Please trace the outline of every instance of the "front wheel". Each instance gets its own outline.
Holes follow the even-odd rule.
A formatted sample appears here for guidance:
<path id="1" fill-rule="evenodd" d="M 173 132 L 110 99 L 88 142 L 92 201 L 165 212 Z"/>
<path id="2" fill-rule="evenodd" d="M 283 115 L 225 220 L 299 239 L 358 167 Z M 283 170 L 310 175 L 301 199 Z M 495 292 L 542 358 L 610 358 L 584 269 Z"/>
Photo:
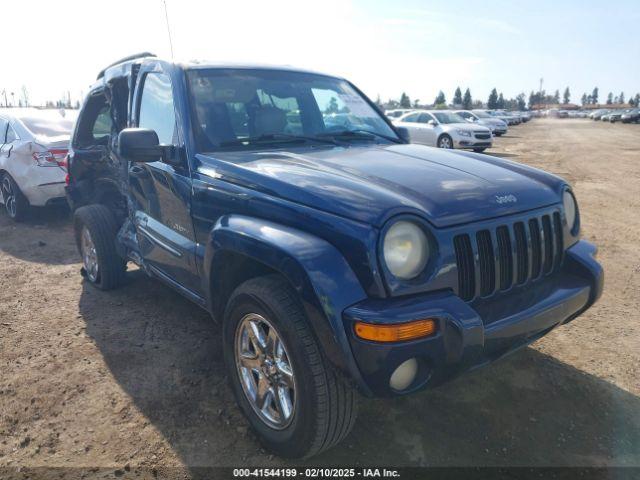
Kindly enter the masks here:
<path id="1" fill-rule="evenodd" d="M 74 227 L 77 247 L 82 257 L 83 265 L 83 274 L 88 281 L 99 289 L 106 290 L 114 289 L 125 282 L 126 261 L 116 251 L 116 238 L 118 230 L 118 225 L 115 218 L 109 209 L 103 205 L 94 204 L 79 208 L 74 214 Z"/>
<path id="2" fill-rule="evenodd" d="M 344 378 L 326 359 L 310 327 L 297 295 L 281 276 L 271 275 L 249 280 L 238 287 L 231 296 L 226 308 L 223 329 L 225 363 L 235 397 L 242 411 L 266 448 L 281 456 L 293 458 L 310 457 L 340 442 L 350 432 L 356 417 L 356 393 Z"/>
<path id="3" fill-rule="evenodd" d="M 11 219 L 17 222 L 21 221 L 26 217 L 29 207 L 29 203 L 27 199 L 21 191 L 19 187 L 12 177 L 7 173 L 6 173 L 0 177 L 0 186 L 3 202 L 7 213 Z"/>
<path id="4" fill-rule="evenodd" d="M 438 148 L 450 149 L 454 148 L 452 139 L 449 135 L 444 135 L 440 136 L 437 143 Z"/>

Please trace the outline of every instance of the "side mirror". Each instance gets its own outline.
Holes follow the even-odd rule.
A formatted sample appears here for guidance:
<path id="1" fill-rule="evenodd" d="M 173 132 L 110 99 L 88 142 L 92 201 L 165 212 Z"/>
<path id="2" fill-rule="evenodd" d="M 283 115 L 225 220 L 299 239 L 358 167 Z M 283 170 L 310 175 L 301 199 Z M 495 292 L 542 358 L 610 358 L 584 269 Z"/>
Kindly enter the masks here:
<path id="1" fill-rule="evenodd" d="M 428 121 L 427 124 L 428 125 L 432 126 L 436 126 L 436 122 L 432 119 Z"/>
<path id="2" fill-rule="evenodd" d="M 138 128 L 128 128 L 122 130 L 118 136 L 118 154 L 124 158 L 134 162 L 153 162 L 163 159 L 164 155 L 164 148 L 160 146 L 158 137 L 155 131 L 150 129 Z"/>
<path id="3" fill-rule="evenodd" d="M 409 143 L 410 143 L 410 135 L 409 130 L 405 127 L 396 127 L 396 130 L 398 135 L 404 142 Z"/>

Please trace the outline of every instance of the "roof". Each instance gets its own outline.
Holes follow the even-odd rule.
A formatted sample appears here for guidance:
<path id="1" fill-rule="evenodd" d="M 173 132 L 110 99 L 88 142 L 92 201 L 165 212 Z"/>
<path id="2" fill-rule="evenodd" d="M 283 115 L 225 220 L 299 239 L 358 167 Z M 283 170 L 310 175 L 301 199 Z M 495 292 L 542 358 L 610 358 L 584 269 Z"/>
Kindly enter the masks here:
<path id="1" fill-rule="evenodd" d="M 149 59 L 173 64 L 184 69 L 202 69 L 206 68 L 227 69 L 240 69 L 277 70 L 320 75 L 333 77 L 337 76 L 308 69 L 298 68 L 288 65 L 275 65 L 255 63 L 226 62 L 222 61 L 199 60 L 177 61 L 160 58 L 149 52 L 143 52 L 125 57 L 109 65 L 100 71 L 97 77 L 97 81 L 101 79 L 105 76 L 105 72 L 111 68 L 118 67 L 128 63 L 139 62 Z"/>

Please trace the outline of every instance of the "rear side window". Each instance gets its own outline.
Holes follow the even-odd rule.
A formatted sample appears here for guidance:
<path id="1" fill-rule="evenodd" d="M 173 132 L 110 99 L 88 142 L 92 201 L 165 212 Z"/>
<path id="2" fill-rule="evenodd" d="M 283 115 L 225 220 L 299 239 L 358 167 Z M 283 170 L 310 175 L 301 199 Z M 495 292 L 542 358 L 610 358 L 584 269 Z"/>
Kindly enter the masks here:
<path id="1" fill-rule="evenodd" d="M 97 140 L 103 137 L 111 135 L 112 123 L 112 119 L 111 119 L 109 106 L 104 105 L 98 114 L 93 125 L 92 131 L 92 135 L 95 140 Z"/>
<path id="2" fill-rule="evenodd" d="M 6 139 L 5 143 L 11 143 L 18 139 L 18 137 L 15 131 L 11 125 L 9 125 L 7 129 Z"/>
<path id="3" fill-rule="evenodd" d="M 108 145 L 112 130 L 112 121 L 110 111 L 110 107 L 107 102 L 105 95 L 101 93 L 94 93 L 88 98 L 78 121 L 78 127 L 76 135 L 74 139 L 74 146 L 81 148 L 88 148 L 99 145 L 106 146 Z"/>
<path id="4" fill-rule="evenodd" d="M 418 119 L 420 115 L 419 113 L 415 113 L 406 116 L 403 118 L 402 119 L 403 122 L 416 123 L 418 122 Z"/>
<path id="5" fill-rule="evenodd" d="M 140 102 L 138 127 L 152 129 L 157 133 L 160 144 L 175 144 L 176 126 L 175 113 L 170 79 L 167 75 L 153 72 L 147 74 L 143 85 L 142 96 Z"/>
<path id="6" fill-rule="evenodd" d="M 5 142 L 6 133 L 7 129 L 8 123 L 5 119 L 1 118 L 0 119 L 0 145 L 4 144 Z"/>

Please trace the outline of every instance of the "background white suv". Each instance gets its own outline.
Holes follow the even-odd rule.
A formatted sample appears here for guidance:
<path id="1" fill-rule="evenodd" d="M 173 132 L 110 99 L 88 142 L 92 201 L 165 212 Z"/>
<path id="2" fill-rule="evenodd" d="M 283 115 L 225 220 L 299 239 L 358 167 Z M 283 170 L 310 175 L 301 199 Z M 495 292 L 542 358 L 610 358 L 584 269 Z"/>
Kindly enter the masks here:
<path id="1" fill-rule="evenodd" d="M 417 110 L 402 116 L 392 122 L 399 127 L 405 127 L 409 132 L 411 142 L 444 148 L 472 149 L 476 152 L 481 152 L 492 146 L 493 135 L 488 127 L 467 122 L 464 118 L 451 111 L 443 110 Z"/>

